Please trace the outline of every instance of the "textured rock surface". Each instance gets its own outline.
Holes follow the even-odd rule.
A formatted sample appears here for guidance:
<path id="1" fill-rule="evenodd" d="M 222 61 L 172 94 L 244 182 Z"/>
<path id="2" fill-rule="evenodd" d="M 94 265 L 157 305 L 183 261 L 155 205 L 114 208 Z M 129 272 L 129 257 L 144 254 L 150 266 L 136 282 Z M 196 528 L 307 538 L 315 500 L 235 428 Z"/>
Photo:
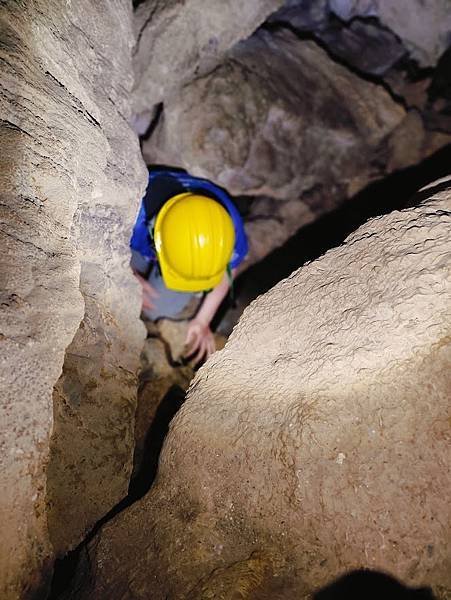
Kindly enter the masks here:
<path id="1" fill-rule="evenodd" d="M 209 0 L 207 9 L 203 0 L 170 0 L 170 2 L 159 0 L 149 0 L 139 5 L 135 16 L 136 44 L 134 62 L 137 84 L 134 91 L 134 106 L 136 114 L 150 110 L 156 104 L 167 98 L 174 91 L 197 75 L 214 66 L 222 57 L 225 51 L 241 39 L 248 37 L 265 19 L 268 15 L 282 4 L 283 0 L 251 0 L 244 3 L 237 0 Z"/>
<path id="2" fill-rule="evenodd" d="M 330 10 L 327 0 L 302 1 L 298 0 L 287 0 L 279 11 L 272 14 L 268 20 L 272 24 L 285 24 L 301 34 L 313 35 L 324 43 L 330 52 L 348 65 L 360 71 L 374 75 L 382 75 L 408 52 L 398 37 L 394 33 L 373 20 L 355 18 L 346 22 L 339 19 Z"/>
<path id="3" fill-rule="evenodd" d="M 312 591 L 346 570 L 365 566 L 390 572 L 409 585 L 431 585 L 440 600 L 451 597 L 449 399 L 451 384 L 451 302 L 450 253 L 451 192 L 438 189 L 425 204 L 369 221 L 338 247 L 291 275 L 248 307 L 224 350 L 214 355 L 192 382 L 187 401 L 173 423 L 162 454 L 157 482 L 147 497 L 104 527 L 88 547 L 96 581 L 81 597 L 135 598 L 307 598 Z"/>
<path id="4" fill-rule="evenodd" d="M 161 319 L 156 323 L 146 322 L 148 333 L 141 356 L 141 364 L 135 425 L 134 477 L 138 476 L 148 482 L 150 478 L 147 471 L 154 466 L 149 464 L 149 460 L 156 462 L 161 443 L 160 438 L 169 419 L 176 413 L 195 372 L 196 365 L 186 359 L 185 355 L 186 349 L 185 343 L 188 327 L 188 321 L 173 321 L 169 319 Z M 217 350 L 223 349 L 227 338 L 215 333 L 215 342 Z"/>
<path id="5" fill-rule="evenodd" d="M 247 228 L 250 240 L 250 253 L 247 266 L 282 244 L 302 226 L 336 207 L 376 178 L 419 162 L 450 141 L 451 136 L 426 130 L 421 112 L 414 110 L 407 112 L 382 87 L 364 80 L 344 67 L 334 63 L 326 53 L 313 42 L 301 41 L 285 27 L 271 31 L 260 31 L 228 53 L 226 60 L 211 73 L 194 81 L 166 102 L 163 114 L 152 136 L 142 145 L 146 162 L 182 165 L 193 173 L 213 179 L 237 195 L 260 196 L 250 207 Z M 409 95 L 407 104 L 425 106 L 427 82 L 416 89 L 396 81 L 396 86 Z M 271 204 L 272 221 L 261 220 L 261 206 Z M 312 5 L 307 25 L 321 27 Z M 281 11 L 278 20 L 294 18 L 290 12 Z"/>
<path id="6" fill-rule="evenodd" d="M 167 104 L 162 122 L 143 149 L 147 161 L 183 165 L 194 173 L 212 178 L 236 194 L 263 194 L 283 199 L 298 199 L 305 192 L 320 185 L 333 197 L 333 187 L 340 187 L 342 197 L 356 192 L 381 172 L 384 157 L 379 157 L 378 165 L 373 159 L 385 140 L 403 118 L 405 113 L 401 106 L 395 103 L 383 88 L 359 79 L 347 70 L 331 61 L 325 52 L 312 42 L 301 41 L 288 30 L 272 34 L 263 30 L 231 52 L 228 60 L 211 74 L 194 82 Z"/>
<path id="7" fill-rule="evenodd" d="M 139 387 L 135 426 L 134 477 L 146 478 L 149 465 L 143 462 L 149 452 L 148 448 L 153 442 L 152 438 L 155 434 L 152 429 L 159 407 L 175 385 L 180 390 L 186 391 L 194 373 L 190 365 L 185 365 L 179 360 L 183 350 L 183 345 L 186 334 L 186 322 L 176 323 L 164 320 L 159 323 L 159 327 L 153 326 L 149 336 L 145 342 L 141 358 L 140 382 Z M 174 407 L 174 411 L 179 407 Z"/>
<path id="8" fill-rule="evenodd" d="M 440 56 L 451 43 L 451 14 L 449 0 L 430 0 L 426 2 L 422 0 L 329 0 L 329 7 L 341 18 L 347 21 L 356 16 L 365 17 L 376 17 L 387 27 L 400 37 L 406 47 L 422 67 L 431 66 L 436 64 Z"/>
<path id="9" fill-rule="evenodd" d="M 0 15 L 2 31 L 1 128 L 1 297 L 2 319 L 0 341 L 2 398 L 0 519 L 2 523 L 0 559 L 0 596 L 6 599 L 25 598 L 39 587 L 45 566 L 49 567 L 53 556 L 52 542 L 60 552 L 78 541 L 81 534 L 126 493 L 131 461 L 136 372 L 144 330 L 139 323 L 139 295 L 128 269 L 128 235 L 146 177 L 136 139 L 127 124 L 128 95 L 132 85 L 131 70 L 132 22 L 128 1 L 61 3 L 56 0 L 37 0 L 32 3 L 2 2 Z M 64 359 L 64 373 L 58 384 L 52 416 L 52 389 L 61 373 Z M 53 428 L 53 452 L 49 458 L 49 438 Z M 102 499 L 97 494 L 103 484 Z"/>

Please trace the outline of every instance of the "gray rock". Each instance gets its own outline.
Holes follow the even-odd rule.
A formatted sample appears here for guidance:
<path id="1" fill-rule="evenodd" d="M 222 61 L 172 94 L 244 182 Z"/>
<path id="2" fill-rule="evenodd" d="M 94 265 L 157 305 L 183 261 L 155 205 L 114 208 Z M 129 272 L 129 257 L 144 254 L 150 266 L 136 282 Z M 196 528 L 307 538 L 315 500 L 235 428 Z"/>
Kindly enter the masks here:
<path id="1" fill-rule="evenodd" d="M 286 200 L 301 198 L 303 193 L 320 183 L 326 188 L 339 182 L 345 196 L 356 192 L 377 175 L 370 163 L 379 146 L 404 117 L 404 111 L 383 88 L 362 80 L 329 59 L 326 53 L 313 42 L 300 41 L 290 31 L 268 32 L 262 31 L 235 48 L 224 63 L 209 75 L 198 79 L 167 103 L 163 118 L 154 134 L 143 148 L 146 161 L 182 165 L 195 174 L 210 177 L 236 194 L 267 195 Z"/>
<path id="2" fill-rule="evenodd" d="M 376 17 L 402 40 L 406 47 L 422 67 L 434 66 L 443 52 L 451 45 L 451 13 L 449 0 L 430 0 L 426 2 L 422 0 L 329 0 L 330 9 L 336 13 L 339 17 L 347 21 L 357 16 L 362 17 Z"/>
<path id="3" fill-rule="evenodd" d="M 282 4 L 283 0 L 249 0 L 244 3 L 237 0 L 209 0 L 207 9 L 203 0 L 173 0 L 169 2 L 160 0 L 149 0 L 138 7 L 135 18 L 136 46 L 134 52 L 134 68 L 136 76 L 136 85 L 134 91 L 134 110 L 137 115 L 148 112 L 155 104 L 159 103 L 196 76 L 210 69 L 222 59 L 224 52 L 240 40 L 249 36 L 265 19 L 268 15 Z"/>
<path id="4" fill-rule="evenodd" d="M 396 36 L 389 30 L 373 23 L 368 23 L 359 19 L 355 19 L 346 26 L 330 27 L 317 35 L 327 46 L 333 55 L 351 67 L 363 73 L 381 77 L 403 57 L 407 54 L 406 49 Z"/>
<path id="5" fill-rule="evenodd" d="M 273 26 L 283 24 L 305 36 L 309 36 L 321 41 L 335 58 L 364 73 L 381 76 L 402 57 L 406 54 L 406 49 L 396 35 L 374 19 L 370 20 L 357 17 L 345 22 L 338 19 L 330 10 L 327 0 L 291 0 L 267 19 Z"/>
<path id="6" fill-rule="evenodd" d="M 328 27 L 329 23 L 329 11 L 328 0 L 286 0 L 280 9 L 269 16 L 268 21 L 270 23 L 287 22 L 294 28 L 300 31 L 307 32 L 318 32 Z"/>
<path id="7" fill-rule="evenodd" d="M 32 3 L 2 2 L 1 155 L 1 302 L 2 308 L 1 351 L 1 483 L 0 518 L 2 525 L 0 560 L 0 596 L 6 600 L 31 596 L 42 584 L 45 589 L 53 558 L 79 542 L 84 533 L 126 493 L 131 468 L 137 368 L 144 332 L 139 320 L 139 292 L 128 267 L 128 236 L 147 177 L 136 138 L 128 125 L 129 94 L 132 86 L 131 51 L 133 40 L 130 5 L 124 0 L 111 2 L 39 0 Z"/>
<path id="8" fill-rule="evenodd" d="M 404 118 L 405 112 L 382 87 L 362 80 L 331 60 L 314 42 L 301 41 L 289 31 L 283 30 L 275 33 L 261 31 L 229 53 L 227 60 L 210 74 L 195 81 L 167 103 L 163 116 L 153 136 L 142 146 L 147 162 L 182 165 L 195 174 L 208 177 L 223 185 L 235 194 L 267 196 L 291 203 L 289 212 L 297 211 L 297 227 L 356 192 L 384 172 L 387 159 L 386 141 Z M 322 194 L 323 202 L 313 206 L 307 198 L 313 190 Z"/>

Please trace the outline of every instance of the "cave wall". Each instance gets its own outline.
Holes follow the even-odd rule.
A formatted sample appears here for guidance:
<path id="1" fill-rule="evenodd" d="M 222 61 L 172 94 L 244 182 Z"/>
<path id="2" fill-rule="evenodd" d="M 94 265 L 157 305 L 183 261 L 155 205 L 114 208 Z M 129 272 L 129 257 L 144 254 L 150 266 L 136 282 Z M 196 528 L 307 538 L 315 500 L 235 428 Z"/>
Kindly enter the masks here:
<path id="1" fill-rule="evenodd" d="M 151 598 L 305 598 L 343 572 L 364 567 L 391 573 L 411 586 L 431 586 L 438 599 L 445 600 L 451 594 L 449 404 L 451 385 L 451 281 L 449 277 L 451 193 L 443 184 L 429 190 L 430 199 L 415 207 L 370 220 L 336 248 L 292 274 L 248 307 L 224 349 L 213 356 L 192 381 L 186 402 L 174 420 L 161 456 L 157 482 L 146 497 L 106 525 L 90 543 L 88 560 L 95 579 L 79 597 Z"/>
<path id="2" fill-rule="evenodd" d="M 427 67 L 434 66 L 443 52 L 448 48 L 450 42 L 451 14 L 448 0 L 437 0 L 425 2 L 421 0 L 408 0 L 408 2 L 396 0 L 328 0 L 329 7 L 339 17 L 345 21 L 349 21 L 356 17 L 375 18 L 392 31 L 402 40 L 406 48 L 421 67 Z"/>
<path id="3" fill-rule="evenodd" d="M 130 92 L 133 84 L 131 49 L 133 45 L 132 6 L 125 0 L 62 2 L 56 0 L 2 1 L 0 14 L 2 35 L 1 124 L 1 288 L 2 322 L 1 333 L 2 429 L 0 518 L 3 526 L 0 556 L 0 596 L 5 599 L 26 598 L 46 582 L 55 552 L 63 552 L 80 539 L 80 535 L 126 493 L 131 466 L 137 367 L 145 330 L 139 322 L 139 292 L 128 268 L 128 238 L 139 200 L 146 185 L 146 173 L 136 137 L 128 125 Z M 96 459 L 87 460 L 86 449 L 95 450 Z M 104 484 L 101 501 L 94 490 Z"/>

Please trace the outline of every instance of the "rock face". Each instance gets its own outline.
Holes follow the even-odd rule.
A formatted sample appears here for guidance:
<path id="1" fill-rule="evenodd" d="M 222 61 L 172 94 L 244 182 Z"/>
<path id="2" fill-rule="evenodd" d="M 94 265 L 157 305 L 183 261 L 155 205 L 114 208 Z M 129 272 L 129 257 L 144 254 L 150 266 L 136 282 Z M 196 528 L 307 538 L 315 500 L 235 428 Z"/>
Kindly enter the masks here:
<path id="1" fill-rule="evenodd" d="M 399 38 L 392 32 L 374 19 L 356 17 L 345 21 L 337 18 L 335 14 L 331 11 L 327 0 L 316 0 L 307 2 L 296 0 L 287 0 L 281 8 L 270 16 L 268 20 L 272 25 L 284 24 L 301 34 L 313 35 L 316 39 L 321 40 L 332 54 L 346 64 L 361 72 L 377 76 L 381 76 L 408 52 Z"/>
<path id="2" fill-rule="evenodd" d="M 1 8 L 2 39 L 1 122 L 1 278 L 1 400 L 4 417 L 1 432 L 0 518 L 2 525 L 0 560 L 0 597 L 8 599 L 29 597 L 43 584 L 55 553 L 63 552 L 78 542 L 85 531 L 126 493 L 131 466 L 136 386 L 136 373 L 144 332 L 139 320 L 139 293 L 128 268 L 128 235 L 147 179 L 136 138 L 127 124 L 129 95 L 132 86 L 131 49 L 133 42 L 131 6 L 125 1 L 60 3 L 56 0 L 37 0 L 33 3 L 3 2 Z"/>
<path id="3" fill-rule="evenodd" d="M 355 17 L 377 17 L 383 25 L 387 27 L 399 37 L 415 59 L 424 67 L 435 65 L 441 55 L 449 45 L 451 40 L 451 12 L 448 0 L 435 0 L 426 2 L 418 0 L 329 0 L 329 8 L 342 19 L 347 21 Z"/>
<path id="4" fill-rule="evenodd" d="M 391 573 L 409 585 L 430 585 L 439 600 L 451 595 L 449 401 L 451 386 L 451 303 L 450 252 L 451 190 L 442 191 L 449 183 L 430 187 L 431 198 L 416 207 L 371 220 L 339 246 L 296 272 L 249 306 L 223 351 L 216 353 L 197 374 L 181 412 L 176 416 L 162 453 L 157 481 L 149 495 L 104 527 L 89 546 L 89 560 L 97 579 L 80 597 L 126 599 L 149 598 L 304 598 L 345 571 L 365 567 Z"/>
<path id="5" fill-rule="evenodd" d="M 370 157 L 383 153 L 383 142 L 402 120 L 405 114 L 403 108 L 394 102 L 383 88 L 359 79 L 343 67 L 333 62 L 315 43 L 301 41 L 288 30 L 273 33 L 261 31 L 232 51 L 227 61 L 206 77 L 197 79 L 168 103 L 161 123 L 144 148 L 144 156 L 149 161 L 183 165 L 193 173 L 212 178 L 235 194 L 266 195 L 281 199 L 299 199 L 306 192 L 323 185 L 324 195 L 334 196 L 334 187 L 340 186 L 341 198 L 359 190 L 372 178 L 381 173 L 381 167 Z"/>
<path id="6" fill-rule="evenodd" d="M 137 114 L 150 111 L 154 105 L 166 99 L 175 90 L 181 87 L 195 76 L 211 68 L 220 61 L 225 51 L 240 40 L 248 37 L 265 19 L 270 13 L 280 7 L 284 0 L 249 0 L 245 3 L 235 0 L 209 0 L 208 9 L 202 0 L 170 0 L 170 2 L 159 0 L 147 0 L 138 7 L 135 17 L 136 45 L 134 53 L 134 66 L 137 82 L 134 91 L 134 109 Z"/>
<path id="7" fill-rule="evenodd" d="M 406 105 L 419 106 L 407 111 L 382 86 L 368 81 L 336 62 L 316 43 L 300 38 L 287 27 L 293 21 L 300 32 L 303 27 L 312 28 L 333 46 L 335 55 L 346 56 L 346 39 L 366 28 L 358 43 L 367 49 L 370 29 L 379 36 L 385 31 L 373 25 L 354 21 L 354 30 L 341 26 L 339 41 L 329 21 L 325 20 L 326 8 L 319 3 L 293 3 L 274 14 L 270 29 L 262 29 L 230 50 L 222 63 L 206 76 L 199 77 L 166 100 L 164 110 L 151 137 L 142 144 L 146 163 L 178 164 L 193 173 L 214 180 L 236 195 L 249 197 L 252 201 L 248 214 L 247 229 L 250 241 L 250 254 L 246 265 L 251 264 L 282 244 L 301 227 L 340 205 L 374 180 L 419 162 L 451 141 L 451 135 L 428 131 L 420 109 L 426 102 L 428 80 L 415 84 L 404 82 L 391 70 L 390 80 L 399 95 L 406 94 Z M 377 50 L 373 55 L 352 49 L 363 70 L 377 72 L 376 65 L 383 66 L 379 41 Z M 271 222 L 261 220 L 261 207 L 271 205 Z M 302 24 L 295 20 L 302 8 Z M 393 60 L 401 54 L 395 48 Z"/>

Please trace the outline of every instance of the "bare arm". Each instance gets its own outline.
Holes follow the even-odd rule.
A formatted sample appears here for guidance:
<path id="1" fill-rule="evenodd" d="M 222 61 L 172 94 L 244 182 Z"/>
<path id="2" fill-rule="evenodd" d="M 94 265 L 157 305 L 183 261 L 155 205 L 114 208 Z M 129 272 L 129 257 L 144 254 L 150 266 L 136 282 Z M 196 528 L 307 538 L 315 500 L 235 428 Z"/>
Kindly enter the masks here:
<path id="1" fill-rule="evenodd" d="M 190 321 L 186 341 L 187 350 L 186 355 L 189 356 L 197 351 L 194 362 L 198 362 L 204 355 L 208 358 L 216 349 L 213 335 L 210 328 L 210 324 L 220 305 L 227 294 L 230 286 L 228 275 L 225 273 L 221 281 L 206 297 L 201 307 L 195 317 Z M 235 270 L 232 270 L 232 277 L 234 276 Z"/>

